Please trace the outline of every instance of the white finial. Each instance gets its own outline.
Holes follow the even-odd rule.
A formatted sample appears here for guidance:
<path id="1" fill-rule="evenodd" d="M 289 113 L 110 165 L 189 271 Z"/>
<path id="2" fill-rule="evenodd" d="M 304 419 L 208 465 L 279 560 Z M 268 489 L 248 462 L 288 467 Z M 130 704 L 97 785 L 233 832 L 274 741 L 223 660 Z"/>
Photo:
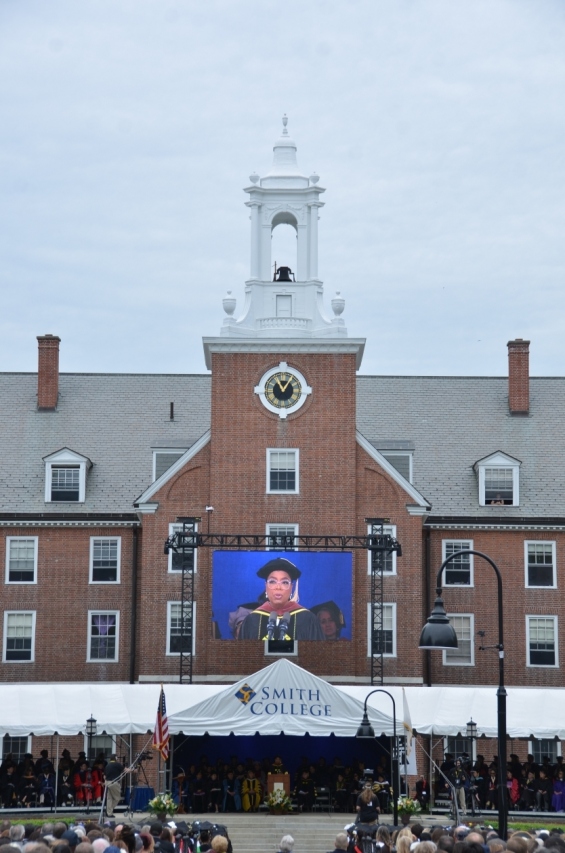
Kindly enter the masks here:
<path id="1" fill-rule="evenodd" d="M 256 172 L 255 172 L 249 176 L 250 181 L 254 184 L 255 184 L 259 181 L 260 177 Z"/>
<path id="2" fill-rule="evenodd" d="M 282 135 L 288 135 L 287 125 L 288 121 L 287 115 L 285 114 L 284 113 L 282 120 L 283 126 L 283 130 Z"/>
<path id="3" fill-rule="evenodd" d="M 232 292 L 233 291 L 229 290 L 223 300 L 223 307 L 226 314 L 230 317 L 233 315 L 236 307 L 236 299 L 232 296 Z"/>
<path id="4" fill-rule="evenodd" d="M 314 185 L 318 183 L 319 179 L 319 177 L 316 172 L 314 172 L 310 175 L 309 180 Z"/>
<path id="5" fill-rule="evenodd" d="M 331 305 L 336 319 L 340 318 L 344 310 L 345 304 L 345 299 L 341 296 L 338 290 L 335 297 L 331 301 Z"/>

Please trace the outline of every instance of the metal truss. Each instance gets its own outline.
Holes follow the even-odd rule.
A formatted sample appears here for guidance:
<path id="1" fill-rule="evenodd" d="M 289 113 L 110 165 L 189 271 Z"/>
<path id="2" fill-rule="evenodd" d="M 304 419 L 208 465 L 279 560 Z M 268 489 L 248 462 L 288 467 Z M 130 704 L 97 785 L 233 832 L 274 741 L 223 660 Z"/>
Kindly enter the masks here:
<path id="1" fill-rule="evenodd" d="M 206 547 L 239 550 L 272 550 L 293 551 L 297 549 L 308 551 L 336 551 L 365 550 L 370 553 L 371 567 L 371 684 L 383 683 L 383 656 L 385 651 L 386 637 L 383 622 L 383 574 L 387 556 L 395 551 L 399 557 L 402 553 L 400 543 L 392 536 L 384 533 L 384 525 L 390 523 L 388 519 L 365 519 L 371 529 L 369 535 L 292 535 L 203 533 L 197 530 L 196 524 L 202 519 L 194 517 L 180 517 L 176 523 L 183 526 L 166 540 L 164 550 L 167 555 L 171 551 L 181 555 L 181 612 L 179 641 L 180 657 L 180 683 L 192 683 L 193 645 L 194 559 L 196 549 Z"/>

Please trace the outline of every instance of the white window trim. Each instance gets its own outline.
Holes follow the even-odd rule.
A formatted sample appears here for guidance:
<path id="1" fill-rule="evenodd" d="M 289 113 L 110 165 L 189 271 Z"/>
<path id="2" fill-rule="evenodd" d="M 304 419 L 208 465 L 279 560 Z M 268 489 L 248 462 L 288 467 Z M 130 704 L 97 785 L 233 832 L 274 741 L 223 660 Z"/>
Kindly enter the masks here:
<path id="1" fill-rule="evenodd" d="M 264 644 L 264 656 L 283 657 L 292 657 L 298 655 L 298 642 L 296 639 L 294 642 L 293 652 L 281 652 L 269 651 L 269 641 L 265 639 Z"/>
<path id="2" fill-rule="evenodd" d="M 120 584 L 121 580 L 121 536 L 95 536 L 90 538 L 89 567 L 89 584 L 100 585 L 98 584 L 109 585 L 115 585 Z M 98 581 L 93 579 L 93 562 L 94 542 L 102 540 L 117 540 L 117 564 L 116 581 Z"/>
<path id="3" fill-rule="evenodd" d="M 526 667 L 534 669 L 559 669 L 559 654 L 558 631 L 558 617 L 554 615 L 540 614 L 526 614 Z M 555 663 L 550 665 L 544 664 L 530 664 L 530 636 L 529 627 L 531 619 L 550 619 L 554 621 L 555 655 Z"/>
<path id="4" fill-rule="evenodd" d="M 525 588 L 534 589 L 557 589 L 556 557 L 556 542 L 553 540 L 524 540 L 524 556 Z M 549 585 L 538 586 L 532 585 L 528 583 L 528 547 L 530 544 L 535 545 L 551 545 L 552 549 L 553 577 L 553 583 Z"/>
<path id="5" fill-rule="evenodd" d="M 442 662 L 444 666 L 451 667 L 475 667 L 475 646 L 474 639 L 475 635 L 474 622 L 474 613 L 457 612 L 452 613 L 447 613 L 448 618 L 451 617 L 466 617 L 470 618 L 470 637 L 471 641 L 470 645 L 471 655 L 471 662 L 463 663 L 459 661 L 448 661 L 446 649 L 442 651 Z"/>
<path id="6" fill-rule="evenodd" d="M 152 477 L 153 483 L 156 479 L 156 470 L 157 454 L 164 455 L 166 454 L 177 457 L 171 461 L 171 466 L 187 451 L 187 447 L 180 448 L 162 447 L 158 448 L 153 448 L 152 469 Z"/>
<path id="7" fill-rule="evenodd" d="M 269 536 L 271 533 L 271 529 L 285 528 L 289 529 L 293 529 L 293 533 L 294 537 L 299 537 L 299 525 L 292 523 L 266 523 L 266 536 Z M 295 542 L 295 547 L 289 550 L 298 550 L 298 546 Z M 266 550 L 278 550 L 267 546 Z"/>
<path id="8" fill-rule="evenodd" d="M 471 740 L 472 747 L 469 755 L 473 762 L 476 760 L 477 754 L 477 740 L 475 739 L 472 740 L 466 737 L 462 734 L 459 736 L 444 736 L 443 740 L 443 744 L 444 756 L 449 750 L 449 740 Z"/>
<path id="9" fill-rule="evenodd" d="M 176 600 L 167 602 L 167 616 L 166 639 L 166 657 L 178 658 L 181 653 L 179 652 L 172 652 L 169 650 L 170 646 L 171 616 L 171 610 L 173 605 L 181 605 L 180 601 Z M 192 601 L 192 606 L 192 656 L 195 656 L 196 652 L 195 639 L 196 641 L 196 602 Z"/>
<path id="10" fill-rule="evenodd" d="M 520 462 L 502 453 L 496 453 L 488 457 L 479 461 L 475 466 L 478 471 L 479 501 L 479 506 L 487 506 L 503 511 L 510 506 L 519 506 L 519 476 Z M 513 474 L 513 501 L 512 505 L 486 504 L 485 499 L 485 472 L 487 468 L 507 468 L 512 470 Z"/>
<path id="11" fill-rule="evenodd" d="M 390 577 L 397 574 L 397 551 L 392 551 L 392 571 L 383 571 L 383 577 Z M 395 539 L 397 535 L 397 526 L 394 524 L 385 524 L 383 527 L 383 531 L 385 535 L 390 535 Z M 370 551 L 367 552 L 368 564 L 367 572 L 370 577 L 372 571 L 371 560 L 372 555 Z M 369 524 L 367 527 L 367 535 L 372 535 L 372 530 L 374 526 Z"/>
<path id="12" fill-rule="evenodd" d="M 457 588 L 468 589 L 474 587 L 474 555 L 470 554 L 470 584 L 446 584 L 445 575 L 446 569 L 443 570 L 442 575 L 442 586 L 450 588 Z M 450 538 L 442 540 L 442 563 L 446 559 L 447 545 L 449 543 L 454 543 L 458 542 L 468 544 L 470 550 L 474 550 L 474 542 L 470 539 L 454 539 Z M 449 565 L 453 566 L 453 562 Z"/>
<path id="13" fill-rule="evenodd" d="M 120 610 L 93 609 L 88 611 L 88 626 L 87 649 L 87 663 L 100 664 L 104 664 L 119 663 L 119 658 L 120 623 Z M 92 615 L 111 615 L 116 616 L 116 633 L 115 656 L 113 659 L 107 658 L 102 659 L 98 658 L 91 658 L 92 623 Z"/>
<path id="14" fill-rule="evenodd" d="M 19 735 L 11 736 L 7 733 L 3 734 L 5 735 L 0 736 L 0 748 L 2 748 L 3 754 L 7 754 L 4 751 L 4 737 L 7 736 L 13 738 L 11 739 L 20 738 L 27 740 L 25 752 L 27 753 L 31 752 L 31 736 Z"/>
<path id="15" fill-rule="evenodd" d="M 5 583 L 11 585 L 37 585 L 38 567 L 38 536 L 6 536 L 5 579 Z M 20 541 L 19 540 L 34 541 L 34 579 L 31 581 L 12 581 L 9 579 L 10 557 L 10 545 L 11 541 Z"/>
<path id="16" fill-rule="evenodd" d="M 266 450 L 266 490 L 267 494 L 281 495 L 296 494 L 300 494 L 300 452 L 298 448 L 273 447 Z M 270 466 L 271 452 L 286 452 L 295 454 L 295 490 L 271 490 L 270 485 L 270 474 L 271 470 Z"/>
<path id="17" fill-rule="evenodd" d="M 384 602 L 383 604 L 384 608 L 391 608 L 392 612 L 392 618 L 393 648 L 393 652 L 389 654 L 384 653 L 383 657 L 389 659 L 397 657 L 397 606 L 396 602 Z M 371 604 L 370 601 L 367 605 L 367 657 L 371 658 L 372 644 L 372 619 Z"/>
<path id="18" fill-rule="evenodd" d="M 45 503 L 71 503 L 73 504 L 85 502 L 86 483 L 86 470 L 92 466 L 91 462 L 88 458 L 66 448 L 44 458 L 45 466 Z M 78 501 L 67 502 L 65 501 L 53 501 L 51 496 L 52 484 L 52 471 L 54 467 L 78 467 L 79 471 L 79 497 Z"/>
<path id="19" fill-rule="evenodd" d="M 112 752 L 113 754 L 118 752 L 117 745 L 117 736 L 113 735 L 108 735 L 107 733 L 97 732 L 98 733 L 92 737 L 93 742 L 96 737 L 107 737 L 111 738 L 113 746 L 112 747 Z M 89 744 L 90 740 L 88 735 L 84 734 L 84 745 L 83 750 L 88 757 Z"/>
<path id="20" fill-rule="evenodd" d="M 558 757 L 562 755 L 562 742 L 559 740 L 556 741 L 552 738 L 542 738 L 538 739 L 535 739 L 535 741 L 531 739 L 528 742 L 528 753 L 533 755 L 534 751 L 534 743 L 537 741 L 546 740 L 550 740 L 556 744 L 556 756 Z"/>
<path id="21" fill-rule="evenodd" d="M 35 649 L 36 627 L 36 611 L 28 610 L 5 610 L 4 615 L 3 642 L 3 662 L 12 665 L 26 665 L 35 662 Z M 31 656 L 29 660 L 7 660 L 6 653 L 7 655 L 7 641 L 8 617 L 13 614 L 32 614 L 32 629 Z"/>
<path id="22" fill-rule="evenodd" d="M 167 568 L 167 573 L 179 577 L 182 573 L 182 569 L 173 569 L 173 552 L 171 548 L 168 553 Z M 169 523 L 169 537 L 179 530 L 182 531 L 183 526 L 182 523 Z M 197 567 L 198 549 L 194 548 L 194 573 L 197 573 Z M 198 524 L 194 523 L 194 531 L 198 532 Z"/>

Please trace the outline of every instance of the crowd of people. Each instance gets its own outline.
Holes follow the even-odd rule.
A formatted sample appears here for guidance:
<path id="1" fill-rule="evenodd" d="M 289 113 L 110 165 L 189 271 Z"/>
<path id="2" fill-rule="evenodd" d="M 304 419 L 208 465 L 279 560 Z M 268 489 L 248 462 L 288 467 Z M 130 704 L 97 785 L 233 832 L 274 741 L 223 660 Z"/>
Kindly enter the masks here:
<path id="1" fill-rule="evenodd" d="M 562 757 L 558 757 L 553 764 L 548 756 L 543 757 L 541 764 L 535 762 L 533 755 L 529 754 L 525 762 L 521 762 L 516 754 L 512 754 L 507 765 L 505 794 L 508 808 L 512 810 L 530 811 L 565 812 L 565 768 Z M 488 766 L 482 755 L 478 755 L 474 762 L 466 755 L 456 758 L 448 752 L 441 766 L 441 773 L 436 780 L 436 794 L 450 790 L 450 785 L 455 787 L 460 809 L 465 813 L 468 808 L 482 810 L 498 810 L 498 765 L 496 757 Z"/>
<path id="2" fill-rule="evenodd" d="M 496 831 L 488 827 L 470 827 L 463 825 L 452 827 L 439 826 L 426 828 L 419 822 L 390 833 L 386 826 L 366 827 L 367 832 L 356 831 L 354 826 L 348 828 L 347 834 L 341 833 L 336 837 L 334 853 L 345 851 L 352 853 L 362 853 L 366 847 L 365 841 L 369 836 L 381 853 L 503 853 L 508 850 L 512 853 L 539 853 L 547 851 L 554 853 L 565 853 L 565 842 L 561 829 L 510 832 L 506 839 L 500 838 Z"/>
<path id="3" fill-rule="evenodd" d="M 172 787 L 172 795 L 180 810 L 187 813 L 257 811 L 267 795 L 269 774 L 283 774 L 289 776 L 289 791 L 298 811 L 311 812 L 321 796 L 327 804 L 328 798 L 334 811 L 355 812 L 358 798 L 363 789 L 366 774 L 364 763 L 355 760 L 346 766 L 338 756 L 329 765 L 323 757 L 312 763 L 304 756 L 296 771 L 290 774 L 280 756 L 260 761 L 250 759 L 241 763 L 235 755 L 227 762 L 221 760 L 210 764 L 206 756 L 202 756 L 198 764 L 192 764 L 187 769 L 176 767 Z M 373 772 L 374 780 L 372 784 L 381 812 L 390 810 L 391 790 L 386 771 L 382 765 L 377 765 Z"/>
<path id="4" fill-rule="evenodd" d="M 89 762 L 84 752 L 80 752 L 76 760 L 72 759 L 69 751 L 64 749 L 58 763 L 57 773 L 47 750 L 42 750 L 39 758 L 34 761 L 32 753 L 26 753 L 18 762 L 10 752 L 4 758 L 0 767 L 0 798 L 3 808 L 44 806 L 51 808 L 56 803 L 61 806 L 100 804 L 103 798 L 105 782 L 110 782 L 112 773 L 107 760 L 103 754 L 98 755 L 94 760 Z"/>
<path id="5" fill-rule="evenodd" d="M 103 825 L 94 822 L 80 823 L 70 826 L 64 821 L 44 823 L 41 827 L 31 824 L 21 824 L 4 821 L 0 823 L 0 850 L 4 853 L 188 853 L 192 851 L 222 853 L 233 853 L 231 841 L 225 827 L 214 827 L 213 831 L 184 823 L 167 824 L 157 821 L 142 826 L 128 823 L 118 824 L 107 822 Z"/>

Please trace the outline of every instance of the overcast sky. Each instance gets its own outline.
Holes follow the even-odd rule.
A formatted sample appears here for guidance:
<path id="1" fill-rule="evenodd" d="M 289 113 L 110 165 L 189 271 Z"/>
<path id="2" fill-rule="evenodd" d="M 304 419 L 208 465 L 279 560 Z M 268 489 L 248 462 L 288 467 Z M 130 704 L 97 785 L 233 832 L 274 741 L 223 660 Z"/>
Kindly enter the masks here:
<path id="1" fill-rule="evenodd" d="M 362 373 L 506 375 L 508 339 L 519 337 L 531 339 L 531 372 L 536 375 L 565 375 L 565 2 L 559 0 L 85 0 L 0 0 L 0 206 L 0 371 L 36 370 L 36 334 L 60 335 L 62 371 L 204 373 L 201 337 L 218 334 L 224 316 L 221 301 L 229 288 L 238 299 L 237 317 L 249 268 L 249 220 L 243 191 L 251 172 L 267 172 L 285 112 L 304 174 L 317 171 L 326 190 L 320 222 L 320 275 L 325 284 L 326 306 L 337 289 L 346 299 L 344 318 L 350 335 L 368 338 Z"/>

